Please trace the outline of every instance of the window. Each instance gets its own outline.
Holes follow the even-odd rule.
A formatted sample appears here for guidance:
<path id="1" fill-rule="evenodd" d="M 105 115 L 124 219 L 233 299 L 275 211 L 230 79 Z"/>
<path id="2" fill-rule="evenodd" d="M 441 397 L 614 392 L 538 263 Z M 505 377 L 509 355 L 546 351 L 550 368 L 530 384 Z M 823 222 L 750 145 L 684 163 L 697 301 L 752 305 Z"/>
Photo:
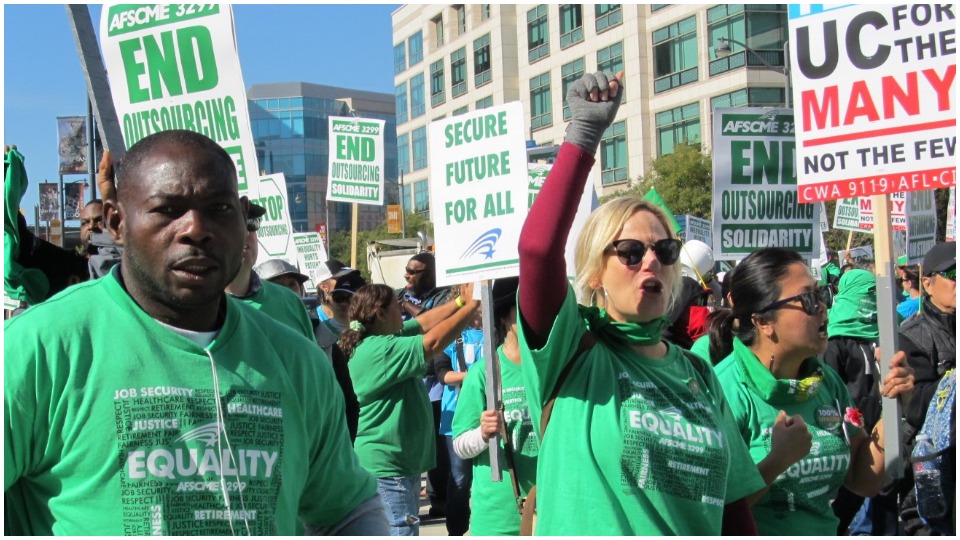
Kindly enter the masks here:
<path id="1" fill-rule="evenodd" d="M 752 87 L 739 90 L 711 98 L 710 103 L 711 112 L 716 108 L 727 107 L 785 107 L 785 88 L 774 88 Z"/>
<path id="2" fill-rule="evenodd" d="M 463 94 L 467 91 L 467 87 L 466 80 L 467 72 L 465 55 L 466 48 L 464 47 L 454 52 L 451 56 L 451 72 L 452 96 L 457 97 Z"/>
<path id="3" fill-rule="evenodd" d="M 487 34 L 482 37 L 475 40 L 473 45 L 474 51 L 474 60 L 475 86 L 478 87 L 490 81 L 492 72 L 491 66 L 490 47 L 490 34 Z"/>
<path id="4" fill-rule="evenodd" d="M 582 5 L 578 4 L 567 4 L 560 6 L 560 48 L 563 49 L 573 44 L 583 41 L 584 38 L 582 16 Z"/>
<path id="5" fill-rule="evenodd" d="M 666 91 L 698 80 L 697 66 L 698 52 L 698 45 L 696 33 L 696 17 L 690 17 L 653 32 L 654 60 L 654 93 Z"/>
<path id="6" fill-rule="evenodd" d="M 428 180 L 425 180 L 414 183 L 414 208 L 416 212 L 423 213 L 429 212 L 429 199 Z"/>
<path id="7" fill-rule="evenodd" d="M 469 112 L 469 108 L 468 106 L 464 106 L 462 107 L 454 110 L 452 114 L 452 116 L 457 116 Z"/>
<path id="8" fill-rule="evenodd" d="M 431 105 L 435 107 L 445 102 L 444 60 L 441 59 L 431 64 Z"/>
<path id="9" fill-rule="evenodd" d="M 489 96 L 477 101 L 475 104 L 475 110 L 479 110 L 491 107 L 493 106 L 493 96 Z"/>
<path id="10" fill-rule="evenodd" d="M 549 55 L 549 40 L 548 9 L 548 5 L 540 5 L 527 12 L 528 48 L 528 61 L 532 63 L 540 59 Z"/>
<path id="11" fill-rule="evenodd" d="M 759 5 L 733 5 L 721 4 L 707 10 L 709 53 L 709 75 L 712 76 L 745 66 L 765 68 L 764 61 L 771 66 L 780 67 L 785 66 L 784 43 L 788 38 L 786 5 L 763 4 Z M 714 49 L 722 37 L 747 44 L 753 52 L 749 52 L 735 42 L 729 42 L 730 54 L 722 58 L 718 58 Z"/>
<path id="12" fill-rule="evenodd" d="M 409 38 L 408 43 L 408 50 L 409 66 L 413 66 L 422 61 L 423 59 L 423 38 L 422 31 L 418 31 Z"/>
<path id="13" fill-rule="evenodd" d="M 563 119 L 568 120 L 572 117 L 572 113 L 566 103 L 565 97 L 570 86 L 585 74 L 585 64 L 584 57 L 562 66 L 561 70 L 562 82 L 561 91 L 564 98 Z"/>
<path id="14" fill-rule="evenodd" d="M 444 30 L 442 14 L 440 14 L 432 20 L 434 31 L 436 48 L 441 48 L 444 44 Z"/>
<path id="15" fill-rule="evenodd" d="M 424 73 L 420 73 L 410 79 L 410 99 L 411 103 L 410 112 L 410 117 L 415 118 L 424 115 L 426 110 L 425 103 Z"/>
<path id="16" fill-rule="evenodd" d="M 694 103 L 659 113 L 656 116 L 658 143 L 658 157 L 673 153 L 675 147 L 679 144 L 688 144 L 699 143 L 701 139 L 701 133 L 699 103 Z"/>
<path id="17" fill-rule="evenodd" d="M 650 8 L 651 12 L 655 12 L 665 8 L 669 6 L 671 4 L 650 4 Z"/>
<path id="18" fill-rule="evenodd" d="M 413 161 L 413 170 L 420 170 L 427 167 L 427 141 L 426 126 L 414 129 L 412 139 Z"/>
<path id="19" fill-rule="evenodd" d="M 467 30 L 466 19 L 466 10 L 464 5 L 453 6 L 456 12 L 458 36 L 465 34 Z"/>
<path id="20" fill-rule="evenodd" d="M 610 126 L 604 133 L 600 143 L 601 165 L 601 184 L 606 185 L 627 181 L 628 179 L 626 129 L 626 121 L 620 121 Z"/>
<path id="21" fill-rule="evenodd" d="M 400 187 L 400 197 L 403 210 L 405 214 L 411 212 L 411 200 L 409 186 L 401 184 Z"/>
<path id="22" fill-rule="evenodd" d="M 615 74 L 624 69 L 623 54 L 623 42 L 619 42 L 597 51 L 597 66 L 598 71 L 611 72 Z M 626 89 L 622 89 L 623 95 L 620 102 L 626 102 Z"/>
<path id="23" fill-rule="evenodd" d="M 397 136 L 397 148 L 398 172 L 403 172 L 408 173 L 411 171 L 410 164 L 410 157 L 409 134 L 403 134 Z"/>
<path id="24" fill-rule="evenodd" d="M 620 4 L 595 4 L 596 30 L 598 34 L 610 28 L 616 26 L 622 23 L 622 10 Z"/>
<path id="25" fill-rule="evenodd" d="M 395 87 L 396 116 L 397 120 L 397 124 L 402 124 L 408 120 L 407 91 L 407 83 L 405 82 Z"/>
<path id="26" fill-rule="evenodd" d="M 394 46 L 394 68 L 395 74 L 399 74 L 406 69 L 406 51 L 404 42 Z"/>
<path id="27" fill-rule="evenodd" d="M 552 107 L 550 85 L 550 71 L 530 79 L 531 121 L 531 129 L 535 130 L 551 126 L 552 124 Z"/>
<path id="28" fill-rule="evenodd" d="M 491 15 L 491 4 L 481 4 L 480 7 L 481 21 L 485 21 L 490 19 Z"/>

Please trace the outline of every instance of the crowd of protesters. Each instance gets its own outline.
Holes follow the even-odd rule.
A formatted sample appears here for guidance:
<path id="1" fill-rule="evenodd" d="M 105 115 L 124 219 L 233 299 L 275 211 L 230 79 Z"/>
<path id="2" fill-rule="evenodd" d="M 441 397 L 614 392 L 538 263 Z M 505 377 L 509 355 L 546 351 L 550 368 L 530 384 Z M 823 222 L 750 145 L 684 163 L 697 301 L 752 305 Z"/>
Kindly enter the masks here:
<path id="1" fill-rule="evenodd" d="M 576 240 L 575 279 L 568 283 L 564 253 L 574 216 L 604 131 L 614 122 L 623 93 L 622 74 L 596 73 L 577 80 L 566 95 L 572 117 L 556 161 L 522 228 L 519 247 L 519 277 L 494 280 L 491 306 L 481 306 L 472 284 L 438 288 L 434 256 L 425 252 L 412 257 L 405 268 L 406 288 L 365 283 L 359 272 L 331 258 L 316 293 L 302 289 L 308 277 L 283 260 L 255 265 L 260 208 L 238 195 L 230 156 L 204 136 L 178 130 L 151 135 L 133 146 L 113 173 L 109 154 L 101 164 L 102 200 L 85 208 L 83 249 L 64 253 L 32 236 L 20 216 L 5 216 L 6 288 L 33 306 L 5 322 L 5 532 L 12 534 L 317 534 L 419 535 L 421 496 L 430 497 L 430 516 L 445 516 L 449 535 L 754 535 L 935 534 L 917 515 L 910 467 L 892 476 L 885 466 L 883 400 L 900 400 L 904 412 L 901 451 L 908 455 L 939 382 L 955 365 L 955 242 L 936 244 L 919 265 L 897 268 L 904 297 L 899 305 L 877 305 L 875 269 L 860 263 L 841 270 L 832 259 L 820 283 L 797 253 L 779 248 L 759 248 L 722 276 L 715 276 L 708 245 L 684 246 L 663 209 L 639 197 L 617 197 L 593 211 Z M 880 370 L 878 310 L 900 313 L 900 351 Z M 25 178 L 22 155 L 5 151 L 5 195 L 20 199 Z M 82 270 L 99 233 L 110 237 L 112 261 L 103 274 Z M 499 408 L 486 407 L 489 363 L 498 369 Z M 502 482 L 491 481 L 491 449 L 498 449 L 505 462 Z M 481 325 L 481 309 L 492 310 L 493 328 Z M 494 350 L 484 351 L 484 334 L 493 333 Z"/>

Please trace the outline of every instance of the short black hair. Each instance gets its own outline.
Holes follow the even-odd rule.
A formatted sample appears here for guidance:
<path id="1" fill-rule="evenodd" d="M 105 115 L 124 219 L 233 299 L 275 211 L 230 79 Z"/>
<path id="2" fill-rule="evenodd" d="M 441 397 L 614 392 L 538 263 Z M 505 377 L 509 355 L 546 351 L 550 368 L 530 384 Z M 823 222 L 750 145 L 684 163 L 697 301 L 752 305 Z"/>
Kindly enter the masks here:
<path id="1" fill-rule="evenodd" d="M 232 158 L 220 145 L 208 137 L 196 132 L 185 130 L 169 130 L 155 133 L 143 138 L 132 146 L 120 160 L 117 168 L 115 184 L 118 191 L 126 185 L 128 176 L 138 170 L 144 159 L 148 156 L 157 148 L 165 144 L 175 143 L 187 146 L 197 146 L 208 151 L 223 162 L 224 166 L 236 177 L 236 169 Z"/>

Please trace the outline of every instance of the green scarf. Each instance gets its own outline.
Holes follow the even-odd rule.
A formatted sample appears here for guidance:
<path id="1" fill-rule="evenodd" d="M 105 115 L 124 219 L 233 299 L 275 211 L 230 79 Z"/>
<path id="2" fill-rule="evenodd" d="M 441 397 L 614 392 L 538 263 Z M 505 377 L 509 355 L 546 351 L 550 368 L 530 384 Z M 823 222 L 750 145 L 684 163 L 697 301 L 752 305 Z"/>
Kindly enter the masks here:
<path id="1" fill-rule="evenodd" d="M 600 338 L 607 338 L 636 346 L 649 346 L 658 344 L 661 340 L 663 328 L 669 325 L 670 321 L 665 317 L 660 317 L 644 323 L 617 322 L 611 319 L 609 315 L 604 309 L 595 307 L 582 308 L 582 315 L 587 322 L 588 328 Z"/>
<path id="2" fill-rule="evenodd" d="M 804 401 L 816 395 L 822 385 L 823 379 L 823 368 L 819 359 L 815 357 L 807 359 L 801 367 L 798 375 L 802 378 L 796 379 L 776 379 L 770 371 L 740 339 L 735 337 L 733 342 L 735 358 L 741 368 L 744 375 L 744 383 L 761 397 L 765 401 L 772 405 L 787 404 Z"/>

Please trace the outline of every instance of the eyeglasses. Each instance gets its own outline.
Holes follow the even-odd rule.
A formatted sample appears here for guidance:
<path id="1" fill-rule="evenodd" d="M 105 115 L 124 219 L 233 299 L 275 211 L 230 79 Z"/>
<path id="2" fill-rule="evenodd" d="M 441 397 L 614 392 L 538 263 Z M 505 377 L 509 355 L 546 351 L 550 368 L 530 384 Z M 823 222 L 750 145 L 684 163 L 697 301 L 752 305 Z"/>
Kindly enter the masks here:
<path id="1" fill-rule="evenodd" d="M 426 268 L 418 269 L 416 270 L 409 267 L 405 268 L 405 273 L 411 275 L 416 275 L 425 271 L 426 271 Z"/>
<path id="2" fill-rule="evenodd" d="M 821 305 L 829 309 L 832 304 L 832 300 L 830 292 L 827 288 L 820 288 L 809 291 L 774 302 L 764 308 L 756 311 L 759 313 L 778 309 L 791 302 L 799 300 L 801 303 L 801 309 L 807 314 L 812 316 L 818 314 Z"/>
<path id="3" fill-rule="evenodd" d="M 624 239 L 613 242 L 608 246 L 607 250 L 613 249 L 621 263 L 628 266 L 635 266 L 640 264 L 648 249 L 652 249 L 658 261 L 664 265 L 673 265 L 679 260 L 682 243 L 676 239 L 669 238 L 659 240 L 651 244 L 645 244 L 639 240 L 629 239 Z"/>
<path id="4" fill-rule="evenodd" d="M 936 272 L 934 273 L 943 277 L 952 281 L 956 281 L 956 268 L 954 267 L 944 271 Z"/>

